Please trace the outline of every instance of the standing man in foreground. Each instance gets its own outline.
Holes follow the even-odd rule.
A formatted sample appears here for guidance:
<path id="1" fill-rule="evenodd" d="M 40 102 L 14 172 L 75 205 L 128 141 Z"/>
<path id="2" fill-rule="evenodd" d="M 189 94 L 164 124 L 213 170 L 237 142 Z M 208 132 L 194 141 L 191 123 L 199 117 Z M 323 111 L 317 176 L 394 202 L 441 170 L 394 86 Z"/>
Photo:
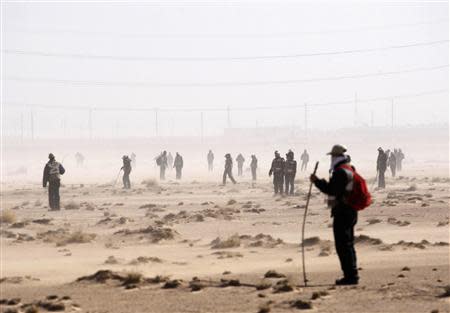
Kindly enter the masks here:
<path id="1" fill-rule="evenodd" d="M 51 152 L 48 157 L 49 159 L 48 163 L 45 165 L 43 175 L 43 187 L 46 188 L 48 182 L 49 184 L 48 192 L 49 198 L 49 204 L 50 210 L 60 210 L 60 197 L 59 193 L 60 183 L 60 175 L 64 175 L 65 171 L 64 167 L 60 163 L 55 160 L 55 157 Z"/>
<path id="2" fill-rule="evenodd" d="M 353 166 L 350 165 L 350 157 L 344 153 L 348 150 L 343 146 L 336 144 L 328 154 L 331 155 L 331 177 L 329 183 L 324 179 L 320 179 L 313 174 L 310 177 L 311 182 L 322 192 L 329 196 L 329 204 L 331 207 L 331 215 L 333 218 L 333 229 L 336 251 L 339 257 L 340 262 L 344 277 L 336 281 L 336 285 L 357 285 L 359 280 L 357 264 L 356 253 L 354 246 L 354 228 L 357 222 L 357 210 L 349 205 L 349 195 L 353 195 L 352 191 L 357 182 L 356 178 L 357 176 Z"/>

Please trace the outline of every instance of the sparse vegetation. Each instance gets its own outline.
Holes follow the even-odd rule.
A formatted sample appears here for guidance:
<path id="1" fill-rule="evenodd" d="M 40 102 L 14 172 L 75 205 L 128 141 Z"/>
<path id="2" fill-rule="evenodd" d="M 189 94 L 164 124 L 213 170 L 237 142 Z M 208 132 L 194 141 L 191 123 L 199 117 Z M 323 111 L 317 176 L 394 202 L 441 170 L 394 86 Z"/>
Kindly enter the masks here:
<path id="1" fill-rule="evenodd" d="M 223 249 L 239 247 L 241 245 L 241 241 L 239 236 L 237 233 L 233 235 L 224 240 L 218 237 L 211 242 L 211 248 L 214 249 Z"/>
<path id="2" fill-rule="evenodd" d="M 16 214 L 11 210 L 2 210 L 0 214 L 0 224 L 11 224 L 16 222 Z"/>

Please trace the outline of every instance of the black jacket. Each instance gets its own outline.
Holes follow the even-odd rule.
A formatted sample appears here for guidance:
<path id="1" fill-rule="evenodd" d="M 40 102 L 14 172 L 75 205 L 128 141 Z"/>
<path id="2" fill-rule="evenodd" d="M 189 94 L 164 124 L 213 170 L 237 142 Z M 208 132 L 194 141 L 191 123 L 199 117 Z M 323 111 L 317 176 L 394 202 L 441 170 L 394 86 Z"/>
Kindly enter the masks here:
<path id="1" fill-rule="evenodd" d="M 43 175 L 43 187 L 46 187 L 48 182 L 49 182 L 51 174 L 50 175 L 51 165 L 52 161 L 50 161 L 45 165 Z M 58 163 L 57 164 L 59 172 L 57 176 L 62 175 L 65 173 L 65 170 L 61 163 L 59 163 L 55 161 L 52 162 Z"/>
<path id="2" fill-rule="evenodd" d="M 332 216 L 340 213 L 348 209 L 353 210 L 352 208 L 345 204 L 344 199 L 346 192 L 346 187 L 349 182 L 349 178 L 347 172 L 343 169 L 338 167 L 344 164 L 348 164 L 350 161 L 350 157 L 347 158 L 349 159 L 339 162 L 333 169 L 331 177 L 329 183 L 324 179 L 320 179 L 315 181 L 315 186 L 322 192 L 330 196 L 335 197 L 335 203 L 332 208 Z"/>

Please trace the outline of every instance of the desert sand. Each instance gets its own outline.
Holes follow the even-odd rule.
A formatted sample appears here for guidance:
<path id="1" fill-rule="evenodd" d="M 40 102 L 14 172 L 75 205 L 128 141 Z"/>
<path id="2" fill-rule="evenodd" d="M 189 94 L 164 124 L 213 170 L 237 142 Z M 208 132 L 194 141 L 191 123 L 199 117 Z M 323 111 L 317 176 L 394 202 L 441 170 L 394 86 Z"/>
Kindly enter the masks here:
<path id="1" fill-rule="evenodd" d="M 273 197 L 271 182 L 262 169 L 259 180 L 253 185 L 247 172 L 237 185 L 222 186 L 220 167 L 208 178 L 193 180 L 188 177 L 179 182 L 173 180 L 174 172 L 169 172 L 167 181 L 134 178 L 132 190 L 123 190 L 120 183 L 74 183 L 63 179 L 61 211 L 48 211 L 45 189 L 37 183 L 4 182 L 2 195 L 1 266 L 1 312 L 44 312 L 48 311 L 87 312 L 289 312 L 300 310 L 311 310 L 319 312 L 449 312 L 449 243 L 448 178 L 444 172 L 430 170 L 431 175 L 424 174 L 420 166 L 408 169 L 408 163 L 397 178 L 388 177 L 386 190 L 377 190 L 373 184 L 374 177 L 366 176 L 374 198 L 373 205 L 360 213 L 356 231 L 356 244 L 361 280 L 359 286 L 335 287 L 333 281 L 341 276 L 332 236 L 330 213 L 324 202 L 325 197 L 313 188 L 306 229 L 306 266 L 309 283 L 306 288 L 303 283 L 300 251 L 301 225 L 309 183 L 306 178 L 309 172 L 298 173 L 295 197 Z"/>

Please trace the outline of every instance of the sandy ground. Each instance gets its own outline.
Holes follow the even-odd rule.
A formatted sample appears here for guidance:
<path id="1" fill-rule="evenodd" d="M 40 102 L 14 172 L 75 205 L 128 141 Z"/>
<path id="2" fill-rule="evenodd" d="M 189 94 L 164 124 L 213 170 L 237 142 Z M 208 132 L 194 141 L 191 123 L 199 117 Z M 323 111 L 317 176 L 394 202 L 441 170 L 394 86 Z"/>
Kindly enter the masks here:
<path id="1" fill-rule="evenodd" d="M 296 196 L 290 197 L 272 197 L 272 183 L 265 178 L 253 185 L 247 178 L 238 184 L 224 186 L 212 181 L 155 182 L 151 180 L 134 182 L 132 190 L 122 190 L 119 185 L 103 184 L 66 184 L 61 189 L 63 209 L 59 211 L 48 211 L 46 190 L 37 184 L 22 185 L 3 183 L 3 213 L 8 212 L 10 219 L 1 223 L 1 312 L 24 312 L 34 305 L 40 312 L 63 310 L 70 312 L 289 312 L 305 309 L 322 312 L 449 312 L 449 241 L 448 178 L 441 176 L 414 175 L 388 179 L 388 189 L 373 191 L 375 203 L 360 214 L 356 229 L 358 261 L 361 279 L 359 286 L 335 287 L 333 281 L 341 275 L 332 240 L 331 219 L 324 203 L 325 198 L 314 189 L 307 221 L 308 244 L 306 257 L 309 286 L 304 288 L 301 274 L 300 233 L 308 184 L 303 173 L 298 183 Z M 77 278 L 94 274 L 101 269 L 112 271 L 82 280 Z M 277 271 L 279 278 L 264 277 L 269 270 Z"/>

